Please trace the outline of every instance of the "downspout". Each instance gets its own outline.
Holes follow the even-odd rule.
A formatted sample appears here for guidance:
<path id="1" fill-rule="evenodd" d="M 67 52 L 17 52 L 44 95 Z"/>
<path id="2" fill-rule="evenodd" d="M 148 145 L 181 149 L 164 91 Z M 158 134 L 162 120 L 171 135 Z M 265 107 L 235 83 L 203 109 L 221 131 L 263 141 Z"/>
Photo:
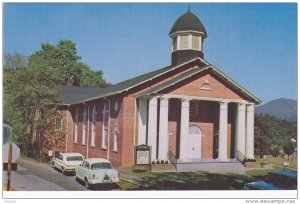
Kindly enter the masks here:
<path id="1" fill-rule="evenodd" d="M 133 134 L 134 138 L 134 140 L 133 143 L 135 148 L 136 136 L 136 119 L 137 105 L 137 100 L 135 97 L 134 103 L 135 101 L 134 110 L 134 126 L 133 131 L 134 129 L 134 136 Z M 134 153 L 133 155 L 133 162 L 134 160 Z"/>
<path id="2" fill-rule="evenodd" d="M 87 116 L 88 120 L 88 128 L 86 138 L 86 158 L 90 158 L 88 156 L 89 151 L 88 146 L 89 148 L 89 120 L 90 122 L 89 113 L 89 105 L 84 102 L 82 103 L 88 107 L 88 112 Z"/>
<path id="3" fill-rule="evenodd" d="M 109 160 L 110 153 L 109 155 L 110 149 L 110 100 L 105 98 L 103 99 L 107 101 L 108 101 L 108 113 L 109 111 L 108 115 L 109 113 L 108 118 L 108 124 L 107 139 L 107 145 L 108 143 L 107 148 L 107 160 Z"/>
<path id="4" fill-rule="evenodd" d="M 134 136 L 133 134 L 134 138 L 134 142 L 133 143 L 135 147 L 136 137 L 136 120 L 137 114 L 136 116 L 137 110 L 137 99 L 135 98 L 134 113 Z"/>
<path id="5" fill-rule="evenodd" d="M 66 154 L 68 151 L 68 146 L 69 132 L 69 109 L 70 105 L 66 106 L 68 107 L 67 110 L 67 124 L 66 133 L 67 131 L 66 138 Z"/>

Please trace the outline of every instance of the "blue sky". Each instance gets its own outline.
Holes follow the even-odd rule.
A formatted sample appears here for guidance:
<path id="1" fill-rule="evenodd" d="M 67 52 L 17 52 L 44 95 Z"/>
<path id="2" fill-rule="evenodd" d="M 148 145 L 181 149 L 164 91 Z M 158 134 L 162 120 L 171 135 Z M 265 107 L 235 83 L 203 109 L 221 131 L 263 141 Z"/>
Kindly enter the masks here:
<path id="1" fill-rule="evenodd" d="M 79 55 L 82 56 L 82 61 L 96 70 L 100 69 L 104 71 L 105 77 L 108 81 L 114 83 L 169 65 L 171 61 L 171 40 L 168 35 L 169 31 L 174 23 L 187 9 L 188 4 L 176 3 L 107 3 L 77 4 L 73 3 L 57 4 L 23 4 L 5 3 L 4 8 L 4 24 L 3 28 L 4 52 L 9 53 L 17 52 L 27 56 L 40 49 L 41 42 L 55 44 L 62 39 L 70 39 L 76 43 Z M 198 16 L 206 28 L 208 35 L 204 43 L 205 59 L 218 68 L 252 93 L 265 102 L 281 97 L 293 99 L 297 99 L 297 3 L 279 4 L 269 4 L 213 3 L 191 3 L 191 11 Z"/>

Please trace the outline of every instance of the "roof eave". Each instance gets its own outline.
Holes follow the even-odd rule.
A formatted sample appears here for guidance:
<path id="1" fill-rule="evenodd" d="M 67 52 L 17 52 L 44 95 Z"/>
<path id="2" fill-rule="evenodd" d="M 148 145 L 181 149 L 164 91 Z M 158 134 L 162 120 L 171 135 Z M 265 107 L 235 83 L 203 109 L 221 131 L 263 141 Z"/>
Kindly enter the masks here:
<path id="1" fill-rule="evenodd" d="M 116 91 L 111 93 L 102 95 L 78 102 L 73 104 L 78 104 L 80 103 L 92 101 L 101 98 L 109 97 L 111 96 L 123 93 L 124 91 L 128 91 L 128 90 L 140 85 L 146 82 L 153 80 L 153 79 L 158 77 L 162 75 L 171 71 L 173 71 L 180 67 L 195 61 L 198 60 L 205 63 L 206 65 L 210 65 L 206 61 L 199 57 L 193 59 L 178 65 L 164 72 L 160 73 L 155 76 L 143 81 L 125 89 L 119 90 L 121 91 Z"/>

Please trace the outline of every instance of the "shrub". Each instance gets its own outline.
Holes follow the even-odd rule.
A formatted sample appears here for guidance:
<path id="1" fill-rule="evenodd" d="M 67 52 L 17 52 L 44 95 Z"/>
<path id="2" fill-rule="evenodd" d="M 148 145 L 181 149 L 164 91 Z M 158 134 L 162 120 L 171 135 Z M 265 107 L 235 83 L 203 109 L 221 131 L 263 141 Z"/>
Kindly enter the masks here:
<path id="1" fill-rule="evenodd" d="M 167 159 L 165 162 L 165 164 L 168 164 L 169 163 Z"/>

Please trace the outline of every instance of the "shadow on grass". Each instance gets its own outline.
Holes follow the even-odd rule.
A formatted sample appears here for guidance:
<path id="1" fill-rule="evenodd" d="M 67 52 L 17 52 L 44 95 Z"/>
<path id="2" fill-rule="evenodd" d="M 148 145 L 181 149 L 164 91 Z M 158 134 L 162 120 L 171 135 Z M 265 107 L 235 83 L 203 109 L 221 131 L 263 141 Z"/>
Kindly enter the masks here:
<path id="1" fill-rule="evenodd" d="M 244 184 L 250 182 L 260 180 L 264 178 L 266 174 L 261 174 L 252 176 L 233 173 L 222 174 L 220 173 L 198 172 L 174 172 L 170 173 L 154 173 L 143 176 L 139 182 L 143 185 L 148 185 L 144 188 L 138 190 L 242 190 Z"/>

